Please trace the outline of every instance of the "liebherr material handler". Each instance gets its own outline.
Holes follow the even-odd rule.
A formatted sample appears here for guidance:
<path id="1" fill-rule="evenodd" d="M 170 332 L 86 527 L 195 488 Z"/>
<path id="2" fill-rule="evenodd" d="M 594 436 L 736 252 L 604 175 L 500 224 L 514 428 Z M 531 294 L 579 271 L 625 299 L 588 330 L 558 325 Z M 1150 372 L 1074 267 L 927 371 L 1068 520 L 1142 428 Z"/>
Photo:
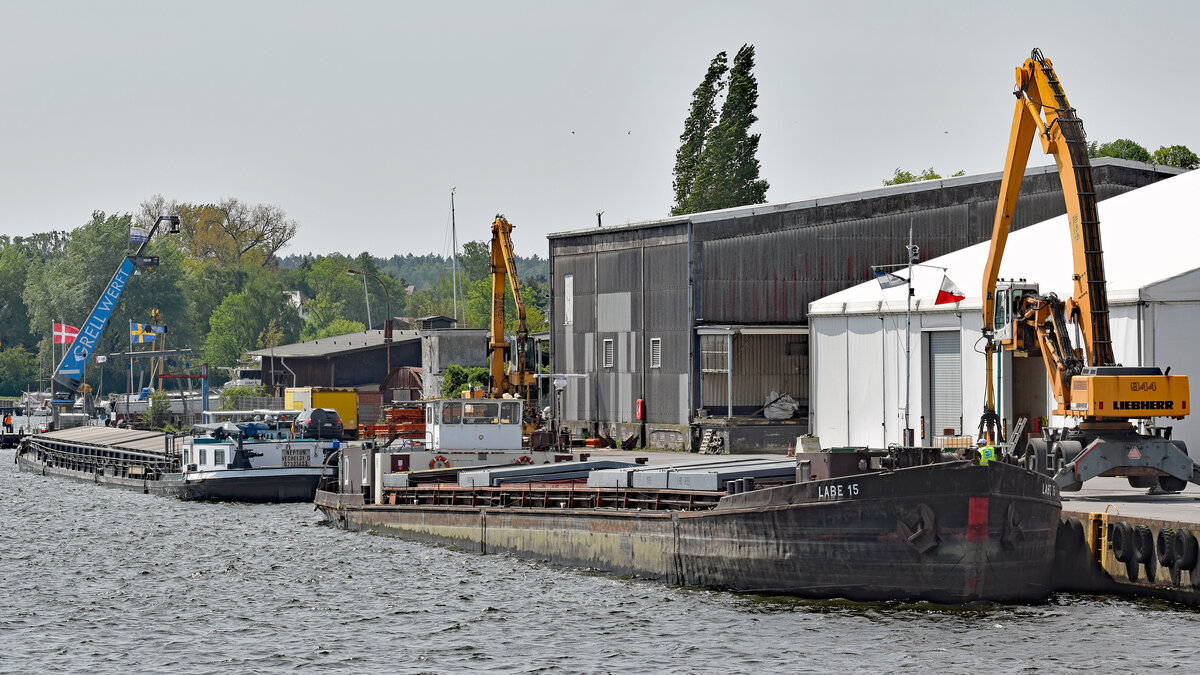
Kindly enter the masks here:
<path id="1" fill-rule="evenodd" d="M 1188 377 L 1164 373 L 1157 367 L 1122 367 L 1114 361 L 1099 223 L 1083 124 L 1068 101 L 1049 59 L 1036 49 L 1016 72 L 1016 105 L 991 242 L 983 279 L 983 331 L 985 342 L 987 391 L 979 438 L 1002 446 L 1008 454 L 1017 444 L 1002 443 L 994 400 L 993 355 L 1001 349 L 1024 355 L 1041 354 L 1057 405 L 1052 414 L 1077 419 L 1078 426 L 1043 429 L 1043 438 L 1030 438 L 1020 459 L 1028 468 L 1050 474 L 1063 491 L 1078 490 L 1086 480 L 1098 476 L 1126 476 L 1133 487 L 1181 491 L 1189 481 L 1200 484 L 1200 470 L 1189 457 L 1184 442 L 1171 439 L 1171 427 L 1152 425 L 1153 417 L 1182 418 L 1189 413 Z M 1023 281 L 998 281 L 998 274 L 1028 158 L 1035 136 L 1056 162 L 1066 203 L 1074 266 L 1072 296 L 1064 301 L 1052 293 L 1041 294 L 1037 284 Z M 1084 345 L 1078 349 L 1072 345 L 1067 322 L 1077 325 Z"/>
<path id="2" fill-rule="evenodd" d="M 490 248 L 492 293 L 492 309 L 489 347 L 490 397 L 499 398 L 506 394 L 514 394 L 531 401 L 535 380 L 535 374 L 528 358 L 528 332 L 526 322 L 526 313 L 516 266 L 511 233 L 514 226 L 499 213 L 493 221 Z M 518 324 L 515 353 L 511 359 L 509 353 L 512 347 L 505 337 L 505 295 L 506 279 L 511 286 L 517 313 Z"/>

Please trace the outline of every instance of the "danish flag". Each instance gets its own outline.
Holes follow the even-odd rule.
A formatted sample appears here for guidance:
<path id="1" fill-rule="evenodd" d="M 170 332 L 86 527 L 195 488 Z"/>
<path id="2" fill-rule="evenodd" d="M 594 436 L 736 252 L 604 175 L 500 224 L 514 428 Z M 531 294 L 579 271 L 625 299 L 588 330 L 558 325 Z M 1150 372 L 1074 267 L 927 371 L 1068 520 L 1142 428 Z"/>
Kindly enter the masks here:
<path id="1" fill-rule="evenodd" d="M 53 325 L 53 344 L 69 344 L 73 343 L 80 329 L 67 324 L 54 322 Z"/>

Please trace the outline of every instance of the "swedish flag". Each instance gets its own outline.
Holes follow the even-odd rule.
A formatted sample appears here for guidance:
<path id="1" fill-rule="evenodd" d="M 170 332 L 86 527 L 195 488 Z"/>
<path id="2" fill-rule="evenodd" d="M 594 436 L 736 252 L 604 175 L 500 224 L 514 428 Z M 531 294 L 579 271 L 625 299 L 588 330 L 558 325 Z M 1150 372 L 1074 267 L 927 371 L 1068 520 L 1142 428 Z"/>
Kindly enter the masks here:
<path id="1" fill-rule="evenodd" d="M 153 325 L 130 322 L 130 339 L 131 343 L 144 343 L 153 342 L 158 335 L 153 329 Z"/>

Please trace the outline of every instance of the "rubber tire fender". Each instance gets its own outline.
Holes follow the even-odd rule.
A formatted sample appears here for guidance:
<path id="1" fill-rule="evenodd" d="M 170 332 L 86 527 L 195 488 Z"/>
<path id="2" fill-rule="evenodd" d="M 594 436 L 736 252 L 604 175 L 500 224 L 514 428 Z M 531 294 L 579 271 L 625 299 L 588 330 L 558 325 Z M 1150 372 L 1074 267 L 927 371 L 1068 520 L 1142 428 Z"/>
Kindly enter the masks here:
<path id="1" fill-rule="evenodd" d="M 1172 567 L 1176 558 L 1174 548 L 1174 541 L 1175 533 L 1172 528 L 1162 527 L 1158 532 L 1155 538 L 1157 559 L 1159 564 L 1164 567 Z"/>
<path id="2" fill-rule="evenodd" d="M 1198 545 L 1196 537 L 1191 530 L 1185 528 L 1181 528 L 1175 531 L 1173 544 L 1175 565 L 1182 570 L 1189 570 L 1195 567 L 1197 560 Z"/>
<path id="3" fill-rule="evenodd" d="M 1155 559 L 1154 538 L 1150 529 L 1145 525 L 1139 524 L 1133 530 L 1134 538 L 1133 536 L 1137 563 L 1143 563 L 1151 562 Z"/>
<path id="4" fill-rule="evenodd" d="M 1113 525 L 1112 531 L 1110 537 L 1110 544 L 1117 561 L 1123 563 L 1133 560 L 1135 552 L 1133 541 L 1133 531 L 1131 526 L 1125 522 L 1119 522 Z"/>

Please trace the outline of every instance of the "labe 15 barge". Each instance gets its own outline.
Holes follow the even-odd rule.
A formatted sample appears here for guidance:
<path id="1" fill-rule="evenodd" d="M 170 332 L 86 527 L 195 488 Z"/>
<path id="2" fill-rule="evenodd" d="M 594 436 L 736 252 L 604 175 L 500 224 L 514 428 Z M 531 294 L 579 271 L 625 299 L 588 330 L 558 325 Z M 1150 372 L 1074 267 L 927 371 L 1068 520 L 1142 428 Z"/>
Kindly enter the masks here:
<path id="1" fill-rule="evenodd" d="M 853 450 L 800 454 L 781 471 L 778 462 L 728 460 L 716 466 L 590 468 L 589 463 L 540 465 L 440 473 L 438 482 L 422 482 L 424 471 L 405 475 L 387 470 L 405 464 L 397 453 L 367 448 L 346 448 L 341 485 L 317 490 L 316 505 L 330 521 L 343 527 L 436 542 L 485 553 L 505 552 L 564 564 L 662 580 L 669 583 L 755 592 L 866 600 L 919 599 L 942 603 L 1039 600 L 1049 594 L 1061 504 L 1055 484 L 1047 477 L 1010 464 L 994 462 L 984 467 L 932 449 Z M 367 471 L 346 473 L 346 467 L 366 467 Z"/>

